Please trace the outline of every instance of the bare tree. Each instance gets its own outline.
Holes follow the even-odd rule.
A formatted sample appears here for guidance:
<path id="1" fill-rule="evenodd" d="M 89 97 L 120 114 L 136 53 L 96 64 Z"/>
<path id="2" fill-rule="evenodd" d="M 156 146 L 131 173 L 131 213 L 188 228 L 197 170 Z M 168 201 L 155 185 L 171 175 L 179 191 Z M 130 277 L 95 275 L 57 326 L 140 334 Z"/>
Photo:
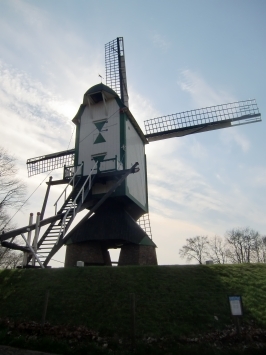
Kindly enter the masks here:
<path id="1" fill-rule="evenodd" d="M 25 184 L 19 180 L 16 176 L 17 172 L 17 168 L 15 164 L 16 159 L 5 150 L 4 148 L 0 147 L 0 232 L 4 229 L 7 230 L 9 222 L 8 208 L 12 208 L 17 207 L 22 204 L 25 194 Z"/>
<path id="2" fill-rule="evenodd" d="M 266 263 L 266 236 L 262 236 L 262 247 L 261 258 L 261 262 Z"/>
<path id="3" fill-rule="evenodd" d="M 187 261 L 195 260 L 200 264 L 204 263 L 204 259 L 208 256 L 208 248 L 209 244 L 208 237 L 206 236 L 197 236 L 195 237 L 186 239 L 187 244 L 182 247 L 179 251 L 179 255 L 183 258 L 187 258 Z"/>
<path id="4" fill-rule="evenodd" d="M 266 261 L 266 236 L 260 236 L 259 232 L 258 234 L 254 241 L 253 248 L 252 262 L 265 263 Z"/>
<path id="5" fill-rule="evenodd" d="M 21 205 L 23 201 L 25 194 L 25 184 L 16 178 L 17 170 L 15 163 L 16 160 L 14 156 L 10 155 L 4 148 L 0 147 L 0 233 L 4 230 L 7 231 L 15 227 L 15 225 L 10 222 L 10 217 L 8 213 L 9 208 L 15 208 Z M 14 268 L 21 263 L 22 259 L 22 254 L 12 250 L 0 246 L 0 268 Z"/>
<path id="6" fill-rule="evenodd" d="M 22 264 L 23 258 L 23 253 L 21 252 L 17 252 L 0 246 L 0 268 L 5 269 L 9 269 L 16 268 L 17 266 Z"/>
<path id="7" fill-rule="evenodd" d="M 230 246 L 225 238 L 222 238 L 218 236 L 213 237 L 209 242 L 209 248 L 208 257 L 216 264 L 223 264 L 227 263 L 230 255 Z"/>
<path id="8" fill-rule="evenodd" d="M 226 239 L 230 246 L 231 246 L 230 253 L 227 258 L 233 263 L 243 263 L 260 262 L 264 262 L 265 258 L 265 245 L 262 238 L 258 232 L 248 227 L 244 228 L 239 228 L 230 230 L 226 232 Z"/>

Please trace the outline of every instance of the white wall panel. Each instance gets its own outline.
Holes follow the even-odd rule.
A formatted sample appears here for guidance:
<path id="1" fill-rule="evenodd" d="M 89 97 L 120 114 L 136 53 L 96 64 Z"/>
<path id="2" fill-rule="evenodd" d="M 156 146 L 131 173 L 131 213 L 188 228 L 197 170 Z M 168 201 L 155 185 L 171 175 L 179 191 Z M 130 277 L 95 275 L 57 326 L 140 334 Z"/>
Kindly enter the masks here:
<path id="1" fill-rule="evenodd" d="M 94 164 L 94 160 L 91 159 L 93 155 L 106 153 L 105 159 L 114 158 L 116 154 L 120 161 L 120 110 L 114 98 L 106 102 L 107 110 L 107 117 L 106 115 L 106 111 L 103 101 L 90 106 L 86 106 L 81 118 L 79 146 L 79 156 L 78 158 L 79 164 L 84 160 L 84 175 L 88 175 L 90 172 Z M 107 119 L 107 121 L 103 127 L 101 132 L 99 132 L 94 123 L 95 123 Z M 100 133 L 106 142 L 103 142 L 95 144 L 94 143 Z"/>
<path id="2" fill-rule="evenodd" d="M 129 120 L 127 120 L 126 125 L 126 167 L 129 168 L 138 161 L 139 165 L 140 171 L 134 174 L 130 174 L 127 178 L 127 185 L 129 193 L 138 201 L 144 206 L 146 205 L 146 175 L 145 168 L 146 170 L 145 163 L 145 147 L 142 141 Z"/>

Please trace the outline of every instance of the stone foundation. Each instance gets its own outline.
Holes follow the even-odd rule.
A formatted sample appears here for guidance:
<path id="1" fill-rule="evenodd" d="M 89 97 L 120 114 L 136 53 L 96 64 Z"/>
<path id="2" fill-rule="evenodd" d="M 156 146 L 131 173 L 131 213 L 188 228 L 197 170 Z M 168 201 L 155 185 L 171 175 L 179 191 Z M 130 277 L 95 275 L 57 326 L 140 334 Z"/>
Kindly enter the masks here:
<path id="1" fill-rule="evenodd" d="M 154 246 L 136 245 L 131 244 L 133 245 L 126 245 L 122 246 L 119 258 L 118 265 L 118 266 L 135 265 L 157 265 L 157 260 L 156 251 Z"/>
<path id="2" fill-rule="evenodd" d="M 65 267 L 74 267 L 77 265 L 77 261 L 83 261 L 85 266 L 112 266 L 109 251 L 101 243 L 97 242 L 83 242 L 79 243 L 67 245 L 66 251 L 65 262 Z M 157 259 L 155 247 L 153 246 L 139 245 L 131 244 L 122 246 L 119 257 L 118 266 L 135 265 L 157 265 Z"/>
<path id="3" fill-rule="evenodd" d="M 102 243 L 92 242 L 84 242 L 80 243 L 67 245 L 66 250 L 65 263 L 65 267 L 73 267 L 77 265 L 77 261 L 83 261 L 85 266 L 100 265 L 111 266 L 111 261 L 109 251 L 100 244 Z"/>

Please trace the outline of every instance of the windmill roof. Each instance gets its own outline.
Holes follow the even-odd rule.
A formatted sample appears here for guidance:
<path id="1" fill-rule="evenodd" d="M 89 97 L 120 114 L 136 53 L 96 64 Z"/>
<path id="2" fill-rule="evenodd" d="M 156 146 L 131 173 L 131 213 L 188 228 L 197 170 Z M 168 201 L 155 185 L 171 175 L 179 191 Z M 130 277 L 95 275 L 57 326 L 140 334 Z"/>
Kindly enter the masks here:
<path id="1" fill-rule="evenodd" d="M 90 95 L 98 92 L 105 91 L 105 92 L 110 94 L 116 97 L 118 97 L 118 94 L 113 90 L 109 87 L 103 84 L 104 83 L 100 83 L 98 84 L 93 86 L 89 89 L 86 91 L 85 95 Z"/>
<path id="2" fill-rule="evenodd" d="M 127 116 L 138 133 L 144 144 L 148 144 L 148 141 L 142 131 L 136 120 L 132 114 L 127 106 L 125 106 L 117 93 L 109 87 L 103 84 L 104 83 L 100 83 L 98 84 L 93 86 L 85 92 L 83 102 L 83 104 L 81 104 L 79 109 L 72 121 L 76 124 L 78 123 L 80 118 L 83 113 L 85 108 L 88 103 L 88 97 L 92 105 L 93 104 L 96 103 L 102 100 L 101 92 L 104 92 L 104 96 L 108 99 L 113 98 L 115 98 L 122 111 L 127 114 Z"/>

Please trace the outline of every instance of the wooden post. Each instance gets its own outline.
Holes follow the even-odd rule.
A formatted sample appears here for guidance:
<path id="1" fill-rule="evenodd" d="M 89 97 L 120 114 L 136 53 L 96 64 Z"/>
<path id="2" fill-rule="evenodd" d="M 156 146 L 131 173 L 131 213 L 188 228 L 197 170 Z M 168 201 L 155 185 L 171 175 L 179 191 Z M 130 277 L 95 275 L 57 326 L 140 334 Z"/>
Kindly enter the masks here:
<path id="1" fill-rule="evenodd" d="M 23 234 L 22 232 L 21 235 L 25 242 L 27 246 L 30 250 L 35 259 L 36 259 L 41 267 L 44 268 L 44 266 L 38 256 L 36 252 L 35 254 L 34 248 L 33 250 L 32 246 L 30 246 L 30 243 L 29 245 L 26 238 Z"/>
<path id="2" fill-rule="evenodd" d="M 240 318 L 241 317 L 237 316 L 235 318 L 236 326 L 237 334 L 239 337 L 241 332 L 240 327 Z"/>
<path id="3" fill-rule="evenodd" d="M 26 252 L 24 252 L 23 263 L 23 267 L 27 265 L 28 261 L 28 255 L 30 255 Z M 27 237 L 27 241 L 30 246 L 31 242 L 31 230 L 29 230 L 28 233 Z M 32 225 L 33 221 L 33 213 L 30 213 L 29 222 L 29 226 Z"/>
<path id="4" fill-rule="evenodd" d="M 48 305 L 49 297 L 49 290 L 47 290 L 45 295 L 45 299 L 43 311 L 42 318 L 42 324 L 41 322 L 42 327 L 44 326 L 46 318 Z"/>
<path id="5" fill-rule="evenodd" d="M 40 225 L 40 212 L 37 213 L 36 221 L 36 225 L 35 234 L 33 242 L 33 250 L 34 250 L 36 254 L 37 252 L 37 245 L 39 233 Z M 36 258 L 34 254 L 32 257 L 32 265 L 35 266 L 35 264 Z"/>
<path id="6" fill-rule="evenodd" d="M 50 176 L 49 181 L 47 184 L 47 188 L 43 204 L 40 216 L 40 220 L 43 220 L 44 215 L 48 199 L 50 190 L 51 184 L 53 178 L 51 177 Z"/>
<path id="7" fill-rule="evenodd" d="M 136 319 L 135 314 L 136 316 L 135 298 L 135 294 L 133 292 L 131 295 L 131 347 L 133 351 L 135 348 L 136 328 Z"/>

